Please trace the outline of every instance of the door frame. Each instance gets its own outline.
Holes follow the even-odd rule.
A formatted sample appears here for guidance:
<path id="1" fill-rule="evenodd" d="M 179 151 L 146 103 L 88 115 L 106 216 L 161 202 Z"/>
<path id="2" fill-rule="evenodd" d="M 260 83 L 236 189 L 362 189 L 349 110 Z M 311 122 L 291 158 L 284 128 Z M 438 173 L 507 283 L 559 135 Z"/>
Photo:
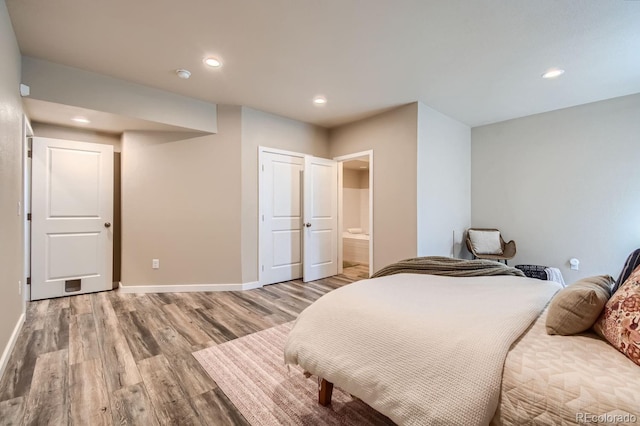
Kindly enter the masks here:
<path id="1" fill-rule="evenodd" d="M 31 223 L 28 217 L 31 211 L 31 162 L 32 138 L 34 134 L 29 118 L 23 114 L 23 132 L 22 155 L 22 204 L 19 213 L 23 218 L 23 271 L 20 291 L 24 302 L 29 301 L 31 297 L 30 292 L 31 287 L 29 282 L 31 275 Z"/>
<path id="2" fill-rule="evenodd" d="M 365 157 L 369 157 L 369 248 L 369 275 L 371 276 L 374 272 L 373 267 L 374 231 L 374 223 L 373 219 L 374 215 L 373 203 L 374 193 L 373 189 L 374 181 L 374 150 L 367 150 L 332 158 L 338 162 L 338 237 L 339 242 L 338 247 L 338 273 L 343 273 L 343 246 L 342 242 L 343 224 L 343 167 L 342 163 L 356 158 Z"/>
<path id="3" fill-rule="evenodd" d="M 258 253 L 258 284 L 260 287 L 264 286 L 263 261 L 262 238 L 263 226 L 262 215 L 263 217 L 264 197 L 264 193 L 263 188 L 264 184 L 264 180 L 262 171 L 264 166 L 263 161 L 263 153 L 270 153 L 290 156 L 304 159 L 308 155 L 302 153 L 279 149 L 271 148 L 263 146 L 258 146 L 258 218 L 258 237 L 257 241 Z M 304 256 L 303 249 L 303 244 L 301 250 L 301 255 Z"/>

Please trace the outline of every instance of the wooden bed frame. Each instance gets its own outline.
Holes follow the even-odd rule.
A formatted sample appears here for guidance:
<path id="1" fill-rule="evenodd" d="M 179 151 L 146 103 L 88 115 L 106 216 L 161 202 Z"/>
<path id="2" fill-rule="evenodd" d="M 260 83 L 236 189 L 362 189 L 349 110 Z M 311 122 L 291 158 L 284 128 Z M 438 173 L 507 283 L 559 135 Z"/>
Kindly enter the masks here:
<path id="1" fill-rule="evenodd" d="M 330 405 L 332 396 L 333 387 L 333 383 L 329 382 L 325 379 L 321 379 L 319 391 L 319 398 L 318 400 L 320 405 L 325 406 Z"/>

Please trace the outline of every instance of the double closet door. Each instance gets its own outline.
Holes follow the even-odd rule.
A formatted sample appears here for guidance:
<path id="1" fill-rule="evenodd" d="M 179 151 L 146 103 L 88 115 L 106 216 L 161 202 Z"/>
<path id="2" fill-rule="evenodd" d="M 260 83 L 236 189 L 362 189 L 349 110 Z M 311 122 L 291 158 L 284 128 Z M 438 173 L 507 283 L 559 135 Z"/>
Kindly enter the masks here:
<path id="1" fill-rule="evenodd" d="M 264 285 L 302 278 L 304 282 L 315 280 L 337 274 L 338 229 L 337 206 L 338 195 L 337 186 L 337 162 L 332 160 L 274 150 L 260 149 L 260 244 L 260 284 Z"/>

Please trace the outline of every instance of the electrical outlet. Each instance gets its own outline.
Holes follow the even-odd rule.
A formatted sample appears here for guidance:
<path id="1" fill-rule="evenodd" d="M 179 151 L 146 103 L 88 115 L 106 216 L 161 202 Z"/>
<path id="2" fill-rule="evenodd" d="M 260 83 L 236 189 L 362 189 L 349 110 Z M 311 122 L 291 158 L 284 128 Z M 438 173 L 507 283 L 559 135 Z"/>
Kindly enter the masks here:
<path id="1" fill-rule="evenodd" d="M 580 262 L 578 259 L 574 258 L 573 258 L 569 260 L 570 265 L 570 269 L 573 270 L 579 270 L 579 266 Z"/>
<path id="2" fill-rule="evenodd" d="M 152 259 L 152 269 L 159 269 L 160 267 L 159 259 Z"/>
<path id="3" fill-rule="evenodd" d="M 19 295 L 21 295 L 22 288 L 22 284 L 20 279 L 18 282 L 19 290 Z"/>

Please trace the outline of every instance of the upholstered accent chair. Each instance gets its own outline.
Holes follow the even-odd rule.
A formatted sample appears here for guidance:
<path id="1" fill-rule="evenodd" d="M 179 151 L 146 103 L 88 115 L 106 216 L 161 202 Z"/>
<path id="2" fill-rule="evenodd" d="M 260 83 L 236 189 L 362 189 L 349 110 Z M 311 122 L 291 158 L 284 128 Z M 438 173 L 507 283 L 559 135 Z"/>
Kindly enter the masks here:
<path id="1" fill-rule="evenodd" d="M 499 230 L 490 228 L 471 228 L 467 231 L 466 244 L 468 249 L 474 257 L 474 259 L 486 259 L 498 261 L 503 261 L 507 264 L 508 259 L 512 259 L 516 254 L 516 243 L 512 240 L 505 243 Z"/>

